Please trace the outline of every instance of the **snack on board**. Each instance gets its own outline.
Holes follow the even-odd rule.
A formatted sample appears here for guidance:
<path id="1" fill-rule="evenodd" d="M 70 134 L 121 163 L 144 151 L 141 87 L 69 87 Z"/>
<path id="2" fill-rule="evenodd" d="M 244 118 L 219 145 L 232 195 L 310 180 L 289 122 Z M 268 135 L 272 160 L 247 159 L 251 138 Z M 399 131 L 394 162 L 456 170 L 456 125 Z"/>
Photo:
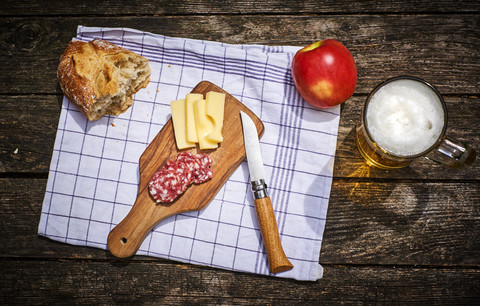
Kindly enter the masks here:
<path id="1" fill-rule="evenodd" d="M 61 56 L 57 73 L 61 87 L 66 97 L 91 121 L 97 120 L 106 114 L 111 115 L 118 115 L 126 111 L 133 103 L 132 96 L 142 88 L 146 87 L 149 83 L 151 70 L 147 59 L 131 51 L 101 39 L 97 39 L 89 42 L 71 41 Z"/>
<path id="2" fill-rule="evenodd" d="M 194 148 L 198 142 L 200 150 L 207 149 L 215 149 L 223 139 L 222 133 L 224 114 L 225 94 L 211 91 L 206 94 L 205 100 L 202 94 L 187 94 L 185 99 L 176 100 L 171 102 L 172 119 L 175 141 L 179 150 L 190 148 Z M 190 184 L 200 184 L 207 181 L 213 177 L 213 173 L 210 167 L 212 163 L 211 157 L 207 154 L 194 154 L 190 152 L 180 152 L 175 160 L 169 160 L 156 172 L 150 180 L 148 185 L 150 194 L 157 203 L 168 203 L 172 202 L 186 190 Z"/>

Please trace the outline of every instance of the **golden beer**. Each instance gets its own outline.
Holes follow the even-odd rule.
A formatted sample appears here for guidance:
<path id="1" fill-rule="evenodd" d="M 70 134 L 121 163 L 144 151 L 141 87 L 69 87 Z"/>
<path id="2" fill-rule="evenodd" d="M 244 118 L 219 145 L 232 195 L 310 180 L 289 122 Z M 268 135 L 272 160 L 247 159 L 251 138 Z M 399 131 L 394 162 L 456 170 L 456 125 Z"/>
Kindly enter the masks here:
<path id="1" fill-rule="evenodd" d="M 395 169 L 405 167 L 409 165 L 413 160 L 414 158 L 403 157 L 390 154 L 384 150 L 371 140 L 367 133 L 364 124 L 356 127 L 356 144 L 359 151 L 362 156 L 367 164 L 378 168 L 387 169 Z"/>
<path id="2" fill-rule="evenodd" d="M 368 96 L 363 109 L 361 123 L 356 129 L 356 143 L 359 151 L 368 165 L 386 169 L 394 169 L 408 166 L 414 159 L 427 154 L 441 144 L 445 137 L 447 114 L 445 103 L 438 91 L 430 84 L 420 79 L 413 77 L 397 77 L 388 80 L 377 86 Z"/>

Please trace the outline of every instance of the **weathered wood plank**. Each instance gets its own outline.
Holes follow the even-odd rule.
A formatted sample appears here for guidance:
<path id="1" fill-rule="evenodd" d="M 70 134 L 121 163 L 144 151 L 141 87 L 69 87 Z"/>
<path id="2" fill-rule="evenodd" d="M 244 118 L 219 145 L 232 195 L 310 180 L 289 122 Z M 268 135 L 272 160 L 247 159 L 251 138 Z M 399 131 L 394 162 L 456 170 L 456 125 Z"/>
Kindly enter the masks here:
<path id="1" fill-rule="evenodd" d="M 480 79 L 480 37 L 479 16 L 474 14 L 457 15 L 445 14 L 440 18 L 434 15 L 378 15 L 272 16 L 268 15 L 228 16 L 218 15 L 189 18 L 182 16 L 136 17 L 90 17 L 0 18 L 0 93 L 16 94 L 35 93 L 51 94 L 60 92 L 56 79 L 56 71 L 59 57 L 68 43 L 75 35 L 77 25 L 120 27 L 129 27 L 164 35 L 220 41 L 230 43 L 252 43 L 276 45 L 295 45 L 302 46 L 324 38 L 334 38 L 343 42 L 351 51 L 357 61 L 359 78 L 356 94 L 366 94 L 376 84 L 391 76 L 409 74 L 424 78 L 436 85 L 443 94 L 478 94 Z"/>
<path id="2" fill-rule="evenodd" d="M 53 96 L 30 95 L 26 96 L 0 96 L 0 112 L 2 115 L 0 118 L 0 173 L 27 172 L 34 172 L 39 173 L 48 171 L 52 154 L 59 117 L 60 111 L 60 106 L 63 96 Z"/>
<path id="3" fill-rule="evenodd" d="M 325 266 L 324 278 L 316 282 L 298 282 L 291 280 L 279 279 L 193 266 L 166 264 L 160 264 L 154 261 L 130 263 L 117 262 L 47 261 L 36 260 L 30 261 L 10 260 L 1 266 L 0 297 L 2 304 L 71 304 L 115 304 L 132 302 L 146 304 L 252 304 L 308 304 L 325 302 L 330 303 L 383 303 L 406 304 L 410 303 L 467 304 L 477 303 L 480 295 L 480 269 L 462 269 L 350 266 Z"/>
<path id="4" fill-rule="evenodd" d="M 25 95 L 23 96 L 0 96 L 0 111 L 3 115 L 0 119 L 0 173 L 47 173 L 49 168 L 58 121 L 62 96 L 58 95 Z M 480 158 L 469 168 L 458 170 L 446 169 L 423 159 L 416 161 L 408 168 L 392 171 L 366 168 L 362 158 L 355 147 L 354 128 L 360 117 L 365 96 L 354 96 L 343 105 L 338 137 L 334 172 L 334 176 L 339 178 L 354 177 L 420 179 L 457 179 L 461 180 L 467 178 L 472 180 L 480 178 Z M 479 151 L 480 135 L 475 127 L 480 126 L 480 105 L 477 97 L 459 96 L 446 96 L 446 101 L 449 111 L 449 135 L 472 145 Z"/>
<path id="5" fill-rule="evenodd" d="M 320 260 L 322 264 L 426 265 L 445 266 L 480 266 L 480 207 L 479 182 L 425 183 L 421 181 L 385 182 L 374 180 L 363 181 L 335 180 L 333 184 Z M 92 248 L 69 246 L 36 236 L 46 182 L 46 179 L 0 179 L 0 197 L 2 201 L 0 216 L 4 221 L 0 226 L 0 243 L 1 247 L 0 258 L 34 258 L 95 259 L 110 260 L 115 259 L 109 252 Z M 148 257 L 135 256 L 133 260 L 144 260 Z"/>
<path id="6" fill-rule="evenodd" d="M 361 181 L 340 179 L 334 180 L 320 260 L 323 263 L 354 263 L 430 265 L 448 266 L 479 265 L 480 241 L 480 194 L 480 182 L 464 183 L 447 183 L 416 181 L 383 181 L 371 180 Z"/>
<path id="7" fill-rule="evenodd" d="M 292 1 L 284 0 L 262 1 L 245 0 L 239 1 L 207 1 L 203 0 L 189 1 L 161 1 L 147 2 L 136 0 L 112 2 L 76 1 L 24 1 L 7 0 L 2 2 L 2 7 L 0 11 L 2 15 L 118 15 L 158 15 L 225 14 L 272 14 L 285 14 L 308 13 L 316 14 L 327 13 L 413 13 L 427 13 L 476 12 L 480 11 L 478 2 L 471 0 L 451 1 L 447 0 L 435 1 L 417 1 L 413 0 L 405 1 L 317 1 L 312 0 Z"/>

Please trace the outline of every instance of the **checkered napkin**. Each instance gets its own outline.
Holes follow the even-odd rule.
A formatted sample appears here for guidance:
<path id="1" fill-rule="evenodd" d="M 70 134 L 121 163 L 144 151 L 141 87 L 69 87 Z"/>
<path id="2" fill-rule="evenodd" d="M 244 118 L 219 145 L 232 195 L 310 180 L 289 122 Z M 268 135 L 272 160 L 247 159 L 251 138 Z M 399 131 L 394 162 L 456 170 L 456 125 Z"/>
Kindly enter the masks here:
<path id="1" fill-rule="evenodd" d="M 183 98 L 202 80 L 207 80 L 223 88 L 252 110 L 264 123 L 265 131 L 260 143 L 266 171 L 266 178 L 285 252 L 295 269 L 273 275 L 300 280 L 315 280 L 321 278 L 323 269 L 318 263 L 331 186 L 340 107 L 319 111 L 308 106 L 297 93 L 290 75 L 290 64 L 298 47 L 284 46 L 237 45 L 216 42 L 167 37 L 125 28 L 96 28 L 79 26 L 76 39 L 83 41 L 102 38 L 149 58 L 152 71 L 150 85 L 136 94 L 131 108 L 119 116 L 107 116 L 91 123 L 64 97 L 38 231 L 40 235 L 65 243 L 107 249 L 107 235 L 127 215 L 136 199 L 139 179 L 138 158 L 171 116 L 169 102 Z M 257 220 L 246 161 L 244 160 L 204 210 L 178 214 L 162 221 L 148 234 L 137 254 L 164 258 L 176 261 L 259 274 L 271 275 Z"/>

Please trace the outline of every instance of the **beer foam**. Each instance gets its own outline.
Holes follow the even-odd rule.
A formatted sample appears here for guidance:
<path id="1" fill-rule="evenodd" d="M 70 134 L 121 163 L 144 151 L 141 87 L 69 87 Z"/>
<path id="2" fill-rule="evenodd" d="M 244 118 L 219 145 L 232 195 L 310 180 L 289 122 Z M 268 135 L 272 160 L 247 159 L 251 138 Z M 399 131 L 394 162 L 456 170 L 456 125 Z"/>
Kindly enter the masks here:
<path id="1" fill-rule="evenodd" d="M 415 155 L 423 152 L 430 148 L 438 139 L 441 135 L 444 124 L 444 110 L 441 101 L 434 91 L 426 85 L 417 81 L 406 79 L 400 79 L 386 84 L 377 91 L 372 96 L 366 110 L 366 126 L 375 143 L 387 151 L 393 154 L 403 156 Z"/>

